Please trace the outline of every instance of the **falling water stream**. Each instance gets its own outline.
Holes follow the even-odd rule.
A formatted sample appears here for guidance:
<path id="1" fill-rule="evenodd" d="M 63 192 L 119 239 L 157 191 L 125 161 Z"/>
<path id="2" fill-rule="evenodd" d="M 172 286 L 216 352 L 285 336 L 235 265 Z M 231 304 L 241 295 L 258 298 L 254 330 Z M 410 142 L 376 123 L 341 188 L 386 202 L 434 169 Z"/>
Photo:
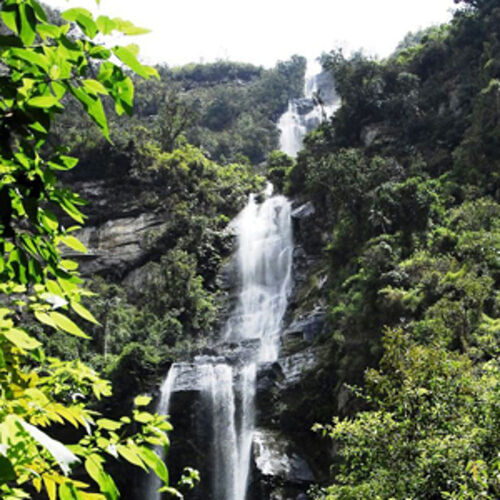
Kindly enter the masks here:
<path id="1" fill-rule="evenodd" d="M 308 132 L 315 128 L 324 120 L 329 118 L 337 108 L 339 104 L 339 98 L 334 92 L 328 91 L 325 94 L 325 89 L 321 87 L 321 81 L 332 77 L 324 73 L 320 64 L 310 61 L 307 66 L 307 71 L 305 76 L 304 97 L 300 98 L 290 99 L 287 110 L 281 116 L 277 125 L 280 132 L 280 149 L 290 156 L 295 157 L 302 148 L 303 139 Z M 333 79 L 328 85 L 333 86 Z"/>
<path id="2" fill-rule="evenodd" d="M 231 223 L 238 240 L 236 256 L 239 287 L 237 303 L 220 335 L 222 344 L 235 344 L 241 347 L 240 355 L 228 363 L 223 357 L 200 356 L 193 362 L 202 391 L 210 409 L 211 447 L 213 470 L 211 498 L 215 500 L 245 500 L 248 487 L 253 433 L 255 428 L 256 375 L 259 363 L 273 361 L 279 357 L 280 326 L 286 310 L 292 284 L 292 249 L 291 204 L 283 195 L 272 196 L 272 186 L 268 185 L 262 203 L 256 195 L 250 195 L 247 205 Z M 171 368 L 162 387 L 158 410 L 162 413 L 168 413 L 171 398 L 185 363 L 174 363 Z M 146 490 L 146 500 L 158 500 L 162 497 L 157 491 L 159 485 L 152 478 Z M 249 344 L 256 346 L 249 352 L 245 346 Z"/>

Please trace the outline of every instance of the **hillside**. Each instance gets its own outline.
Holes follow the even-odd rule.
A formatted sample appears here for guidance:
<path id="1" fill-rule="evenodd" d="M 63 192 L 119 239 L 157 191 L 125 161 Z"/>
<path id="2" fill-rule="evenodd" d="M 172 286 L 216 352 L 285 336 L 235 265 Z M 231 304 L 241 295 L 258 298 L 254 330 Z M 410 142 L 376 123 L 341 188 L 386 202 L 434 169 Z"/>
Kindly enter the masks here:
<path id="1" fill-rule="evenodd" d="M 155 67 L 159 79 L 133 77 L 135 92 L 133 116 L 113 116 L 113 101 L 104 99 L 112 142 L 104 138 L 70 99 L 42 149 L 44 156 L 59 154 L 60 145 L 81 161 L 74 170 L 59 168 L 57 187 L 78 192 L 86 201 L 84 226 L 76 234 L 89 250 L 85 254 L 65 246 L 61 259 L 77 260 L 83 285 L 96 294 L 82 294 L 81 302 L 96 319 L 86 330 L 90 337 L 52 334 L 33 316 L 12 313 L 45 348 L 46 356 L 85 362 L 111 380 L 114 395 L 102 400 L 64 389 L 63 398 L 87 398 L 93 409 L 118 420 L 141 393 L 150 395 L 144 409 L 167 412 L 173 426 L 167 458 L 170 480 L 190 500 L 386 500 L 495 499 L 499 497 L 500 393 L 500 7 L 498 0 L 461 0 L 450 23 L 409 34 L 385 61 L 336 49 L 321 55 L 322 70 L 332 76 L 341 106 L 307 135 L 296 159 L 277 151 L 279 135 L 277 123 L 291 101 L 303 98 L 306 60 L 298 55 L 269 69 L 237 62 Z M 109 450 L 107 467 L 124 499 L 160 500 L 151 479 Z M 53 423 L 48 427 L 62 442 L 73 443 L 76 432 Z M 193 488 L 183 477 L 185 465 L 198 469 L 202 480 Z M 62 204 L 56 215 L 64 230 L 72 225 L 70 211 Z M 321 105 L 321 89 L 308 98 L 308 108 Z M 64 304 L 69 318 L 78 323 L 78 311 Z M 15 306 L 21 310 L 27 298 L 19 295 Z M 236 469 L 244 471 L 244 480 L 232 478 Z M 274 196 L 265 184 L 274 183 Z M 240 457 L 246 448 L 248 463 Z"/>

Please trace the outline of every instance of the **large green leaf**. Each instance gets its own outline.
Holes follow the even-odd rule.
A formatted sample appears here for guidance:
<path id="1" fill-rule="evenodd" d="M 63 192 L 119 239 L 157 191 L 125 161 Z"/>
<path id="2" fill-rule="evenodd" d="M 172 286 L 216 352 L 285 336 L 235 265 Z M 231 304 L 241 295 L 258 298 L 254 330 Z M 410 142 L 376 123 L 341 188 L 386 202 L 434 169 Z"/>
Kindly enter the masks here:
<path id="1" fill-rule="evenodd" d="M 115 47 L 113 50 L 114 54 L 127 66 L 133 71 L 140 76 L 146 79 L 148 79 L 152 76 L 158 77 L 158 73 L 155 69 L 141 64 L 134 53 L 135 51 L 135 46 L 128 46 L 126 47 Z"/>
<path id="2" fill-rule="evenodd" d="M 73 483 L 65 483 L 59 486 L 59 494 L 60 500 L 83 500 L 82 496 L 75 487 Z"/>
<path id="3" fill-rule="evenodd" d="M 76 22 L 85 34 L 91 39 L 95 37 L 99 30 L 97 25 L 94 20 L 91 12 L 83 8 L 72 8 L 62 12 L 61 17 L 66 20 L 72 22 Z"/>
<path id="4" fill-rule="evenodd" d="M 115 24 L 115 29 L 126 35 L 133 36 L 137 35 L 146 34 L 151 31 L 148 29 L 135 26 L 132 22 L 118 18 L 114 18 L 113 21 Z"/>
<path id="5" fill-rule="evenodd" d="M 72 300 L 71 305 L 72 309 L 81 317 L 97 325 L 101 325 L 100 324 L 96 319 L 91 312 L 80 303 Z"/>
<path id="6" fill-rule="evenodd" d="M 88 251 L 86 247 L 75 237 L 71 235 L 66 235 L 60 237 L 62 243 L 63 243 L 70 248 L 78 252 L 85 253 Z"/>
<path id="7" fill-rule="evenodd" d="M 3 335 L 13 344 L 20 349 L 31 350 L 35 349 L 42 345 L 39 341 L 29 335 L 21 329 L 14 328 L 10 328 L 3 331 Z"/>
<path id="8" fill-rule="evenodd" d="M 92 453 L 85 461 L 85 468 L 89 475 L 99 486 L 102 493 L 106 495 L 107 500 L 117 500 L 119 497 L 119 492 L 111 476 L 107 474 L 102 466 L 102 460 L 100 456 Z"/>
<path id="9" fill-rule="evenodd" d="M 156 452 L 146 447 L 140 447 L 139 452 L 141 459 L 145 462 L 147 466 L 153 470 L 158 477 L 162 480 L 165 485 L 168 485 L 169 479 L 168 469 L 163 461 L 156 453 Z"/>
<path id="10" fill-rule="evenodd" d="M 33 49 L 24 49 L 14 48 L 9 52 L 15 57 L 21 59 L 36 65 L 47 71 L 49 67 L 49 61 L 47 57 Z"/>
<path id="11" fill-rule="evenodd" d="M 146 471 L 148 471 L 144 464 L 136 448 L 130 444 L 127 445 L 119 444 L 116 447 L 119 454 L 129 462 L 142 468 Z"/>
<path id="12" fill-rule="evenodd" d="M 16 479 L 16 474 L 12 465 L 8 458 L 0 455 L 0 485 L 5 483 Z"/>
<path id="13" fill-rule="evenodd" d="M 36 21 L 35 14 L 32 7 L 26 2 L 22 2 L 19 6 L 20 19 L 21 23 L 20 36 L 23 42 L 26 46 L 30 46 L 35 40 L 36 36 Z"/>
<path id="14" fill-rule="evenodd" d="M 59 106 L 59 100 L 55 97 L 51 95 L 47 95 L 43 96 L 39 96 L 31 98 L 27 102 L 30 106 L 42 108 L 50 108 L 54 106 Z"/>
<path id="15" fill-rule="evenodd" d="M 49 317 L 53 320 L 56 327 L 78 337 L 84 338 L 86 339 L 91 338 L 85 334 L 73 321 L 66 316 L 60 313 L 55 311 L 48 312 Z"/>
<path id="16" fill-rule="evenodd" d="M 19 33 L 20 17 L 19 10 L 19 6 L 14 4 L 8 5 L 2 5 L 2 9 L 0 14 L 3 21 L 8 28 L 15 33 Z"/>

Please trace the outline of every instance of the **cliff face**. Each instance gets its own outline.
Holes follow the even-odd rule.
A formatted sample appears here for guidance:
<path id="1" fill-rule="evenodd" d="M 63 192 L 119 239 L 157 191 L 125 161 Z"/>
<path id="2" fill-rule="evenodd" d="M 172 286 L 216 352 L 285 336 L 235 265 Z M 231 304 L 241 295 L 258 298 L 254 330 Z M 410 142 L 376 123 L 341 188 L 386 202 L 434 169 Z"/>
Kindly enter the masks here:
<path id="1" fill-rule="evenodd" d="M 82 274 L 93 280 L 97 275 L 123 289 L 126 304 L 154 312 L 155 322 L 140 322 L 140 344 L 124 357 L 116 347 L 117 357 L 111 369 L 117 393 L 114 404 L 125 404 L 134 391 L 146 389 L 156 394 L 171 362 L 185 361 L 179 385 L 172 397 L 171 420 L 174 425 L 169 464 L 170 474 L 174 481 L 181 476 L 183 467 L 188 465 L 198 469 L 202 477 L 202 484 L 186 497 L 194 500 L 210 498 L 210 483 L 212 476 L 210 423 L 199 372 L 191 362 L 196 355 L 219 356 L 228 363 L 241 352 L 228 344 L 222 352 L 205 346 L 219 340 L 221 327 L 235 304 L 239 283 L 234 255 L 235 241 L 226 223 L 245 203 L 248 191 L 259 191 L 259 182 L 251 176 L 235 175 L 235 166 L 227 166 L 230 176 L 189 147 L 182 152 L 147 158 L 150 168 L 139 171 L 133 165 L 146 162 L 142 158 L 121 169 L 119 174 L 76 182 L 75 188 L 89 203 L 87 210 L 88 219 L 79 236 L 90 251 L 80 259 Z M 280 356 L 276 361 L 259 365 L 256 377 L 256 428 L 252 445 L 248 496 L 249 500 L 304 498 L 310 485 L 326 477 L 330 454 L 326 443 L 309 430 L 316 421 L 328 419 L 335 410 L 332 397 L 335 377 L 320 345 L 326 321 L 325 285 L 326 273 L 321 252 L 328 238 L 315 224 L 315 207 L 309 202 L 295 201 L 292 213 L 294 240 L 293 265 L 293 291 L 281 330 Z M 140 499 L 148 478 L 130 477 L 121 478 L 125 498 Z M 191 275 L 173 272 L 178 266 L 179 252 L 186 254 L 194 269 Z M 210 321 L 193 321 L 193 316 L 207 317 L 202 301 L 211 301 L 215 306 Z M 147 349 L 150 344 L 158 358 L 153 370 Z M 188 300 L 196 280 L 202 286 L 194 300 Z M 158 323 L 163 333 L 155 339 Z M 251 352 L 254 347 L 250 343 L 242 348 Z M 116 306 L 116 302 L 111 295 L 107 300 Z M 117 333 L 122 327 L 118 321 Z"/>
<path id="2" fill-rule="evenodd" d="M 318 342 L 323 332 L 326 314 L 322 292 L 325 282 L 321 253 L 326 238 L 314 224 L 315 210 L 311 203 L 295 203 L 292 214 L 294 235 L 293 274 L 293 291 L 282 329 L 280 356 L 276 362 L 261 364 L 257 373 L 256 428 L 252 448 L 249 498 L 259 500 L 270 498 L 303 498 L 310 484 L 322 478 L 329 453 L 324 442 L 309 430 L 320 415 L 311 405 L 332 383 L 327 373 L 318 369 L 325 363 Z M 80 259 L 83 275 L 92 277 L 98 274 L 124 287 L 132 304 L 154 280 L 154 267 L 179 242 L 179 234 L 171 219 L 176 216 L 169 207 L 161 204 L 155 206 L 150 199 L 159 198 L 158 186 L 134 183 L 125 177 L 119 185 L 116 179 L 80 183 L 77 189 L 89 202 L 89 219 L 79 236 L 90 251 Z M 169 468 L 173 478 L 179 477 L 185 464 L 197 468 L 205 479 L 212 476 L 212 464 L 208 461 L 210 441 L 207 431 L 209 425 L 203 419 L 207 414 L 200 396 L 201 386 L 195 370 L 186 369 L 182 376 L 182 389 L 175 392 L 172 404 L 171 419 L 174 424 Z M 238 283 L 235 261 L 231 254 L 235 241 L 224 225 L 218 237 L 227 241 L 225 263 L 215 267 L 212 293 L 219 296 L 219 324 L 223 324 L 228 313 L 234 306 Z M 144 478 L 124 479 L 124 487 L 131 493 L 125 498 L 140 498 L 144 485 Z M 195 354 L 214 354 L 210 349 L 201 348 L 173 360 L 190 362 Z M 186 497 L 194 499 L 209 498 L 202 486 Z M 229 360 L 233 354 L 230 346 L 221 355 Z M 324 414 L 331 414 L 330 404 L 325 401 Z M 165 372 L 159 371 L 156 378 L 157 385 Z M 149 385 L 154 391 L 154 379 Z"/>

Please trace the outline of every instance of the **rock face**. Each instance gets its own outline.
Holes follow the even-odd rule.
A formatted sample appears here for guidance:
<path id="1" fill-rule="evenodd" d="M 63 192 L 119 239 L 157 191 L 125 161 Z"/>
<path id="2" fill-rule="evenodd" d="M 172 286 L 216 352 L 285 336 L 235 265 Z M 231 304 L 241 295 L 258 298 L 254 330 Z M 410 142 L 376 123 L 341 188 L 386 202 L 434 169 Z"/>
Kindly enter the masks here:
<path id="1" fill-rule="evenodd" d="M 82 229 L 78 234 L 79 239 L 86 245 L 89 251 L 83 258 L 82 269 L 85 274 L 92 274 L 105 271 L 117 273 L 123 273 L 145 260 L 157 240 L 163 236 L 167 226 L 161 215 L 153 213 L 143 213 L 136 217 L 119 218 L 109 221 L 97 226 L 88 226 Z"/>
<path id="2" fill-rule="evenodd" d="M 326 312 L 319 293 L 324 283 L 321 267 L 321 252 L 326 236 L 320 233 L 315 224 L 315 207 L 309 203 L 294 203 L 292 217 L 294 240 L 293 269 L 294 289 L 289 301 L 289 308 L 282 326 L 280 356 L 275 362 L 261 364 L 257 372 L 256 401 L 256 427 L 252 447 L 248 500 L 305 500 L 310 485 L 321 478 L 318 465 L 327 453 L 323 444 L 309 429 L 315 421 L 308 398 L 311 390 L 318 390 L 315 376 L 323 353 L 316 344 L 325 330 Z M 147 204 L 136 202 L 143 195 L 134 194 L 133 202 L 124 203 L 118 187 L 96 182 L 79 186 L 83 196 L 91 201 L 90 225 L 78 235 L 90 251 L 80 262 L 84 275 L 99 273 L 117 278 L 129 290 L 140 290 L 150 281 L 149 274 L 155 270 L 151 263 L 169 247 L 169 214 L 160 210 L 148 209 Z M 199 368 L 206 358 L 207 363 L 227 363 L 237 373 L 241 365 L 259 348 L 254 339 L 237 343 L 219 343 L 205 349 L 204 354 L 180 365 L 171 399 L 170 418 L 175 430 L 171 435 L 170 455 L 176 458 L 168 464 L 171 478 L 179 478 L 185 465 L 198 469 L 202 478 L 200 486 L 187 493 L 184 498 L 194 500 L 220 500 L 211 497 L 214 474 L 211 448 L 214 438 L 210 420 L 210 406 Z M 221 324 L 226 320 L 224 314 L 233 309 L 239 286 L 235 257 L 230 257 L 221 267 L 215 283 L 223 298 Z M 142 479 L 137 481 L 137 491 L 124 498 L 140 499 Z M 107 220 L 101 219 L 100 210 L 107 205 Z"/>
<path id="3" fill-rule="evenodd" d="M 294 285 L 289 304 L 289 310 L 281 327 L 281 342 L 280 355 L 276 361 L 259 363 L 256 375 L 255 400 L 255 430 L 251 447 L 249 487 L 246 500 L 305 500 L 310 486 L 321 478 L 322 474 L 316 474 L 318 463 L 326 457 L 325 447 L 310 429 L 315 420 L 308 400 L 310 388 L 316 388 L 314 379 L 322 356 L 321 348 L 315 345 L 325 330 L 326 316 L 325 308 L 310 290 L 320 291 L 324 283 L 321 273 L 317 273 L 322 237 L 314 226 L 315 208 L 311 203 L 297 204 L 293 211 L 294 237 Z M 241 383 L 245 364 L 252 359 L 259 350 L 259 339 L 249 339 L 236 342 L 217 342 L 189 362 L 176 363 L 177 373 L 172 391 L 170 411 L 173 427 L 171 453 L 175 460 L 169 466 L 172 478 L 179 478 L 181 471 L 178 464 L 187 464 L 199 470 L 202 478 L 201 484 L 194 490 L 186 494 L 187 499 L 221 500 L 212 497 L 217 473 L 214 466 L 212 445 L 217 432 L 209 416 L 214 410 L 214 389 L 211 381 L 207 385 L 207 367 L 228 365 L 235 375 L 233 385 Z M 225 311 L 231 311 L 240 287 L 235 258 L 231 257 L 221 268 L 215 281 L 225 297 Z M 128 275 L 127 281 L 140 287 L 141 274 L 147 271 L 140 268 Z M 235 402 L 236 428 L 241 418 L 238 412 L 241 402 L 236 391 Z M 310 298 L 303 300 L 304 293 Z"/>

